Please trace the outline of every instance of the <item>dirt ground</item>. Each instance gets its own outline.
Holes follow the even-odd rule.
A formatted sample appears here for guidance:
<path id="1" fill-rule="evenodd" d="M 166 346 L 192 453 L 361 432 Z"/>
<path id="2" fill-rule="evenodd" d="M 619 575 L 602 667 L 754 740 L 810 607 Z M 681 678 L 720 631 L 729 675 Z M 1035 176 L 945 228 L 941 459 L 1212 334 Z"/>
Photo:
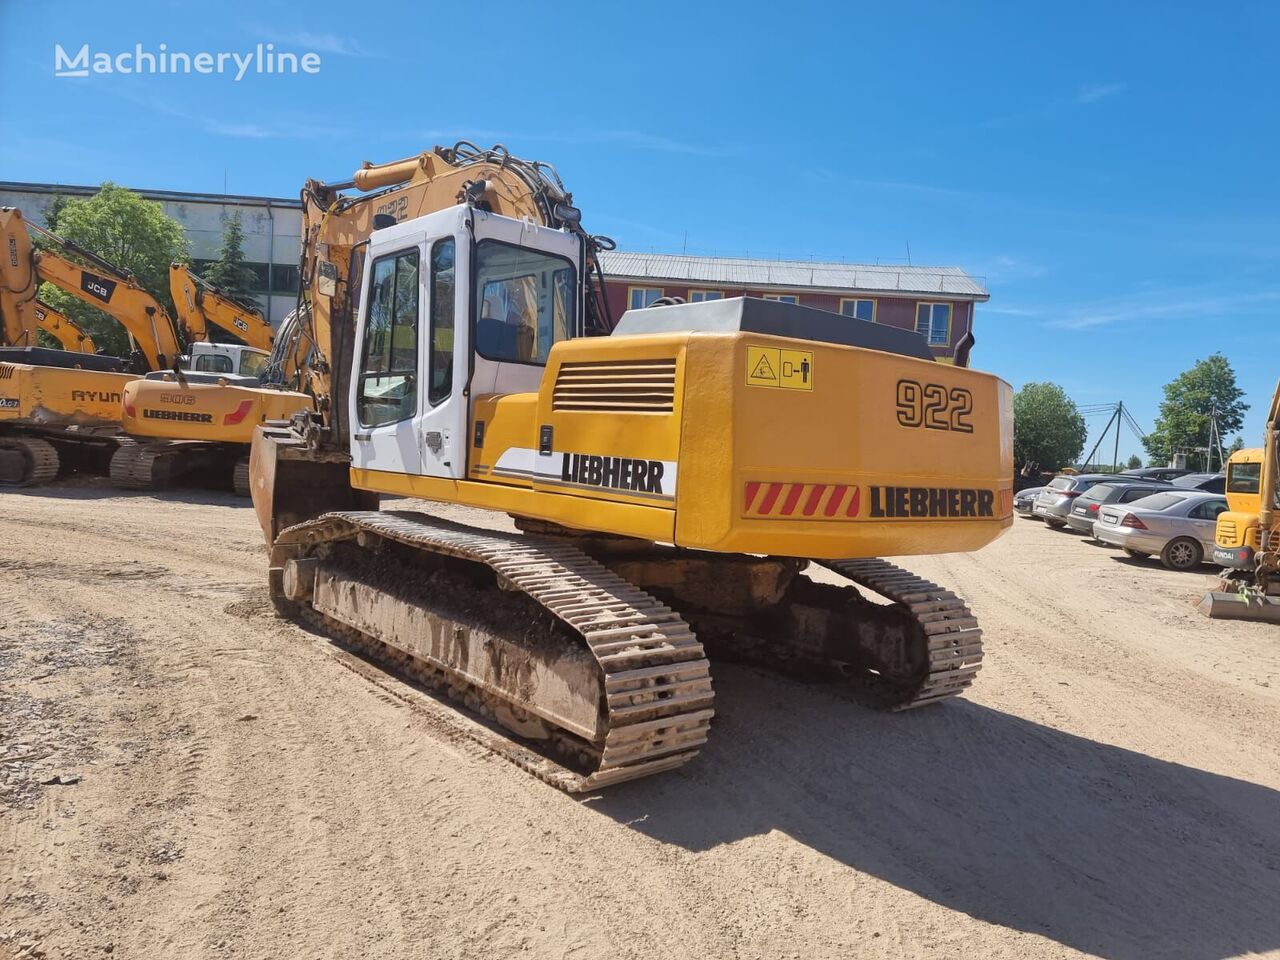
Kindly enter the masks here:
<path id="1" fill-rule="evenodd" d="M 561 795 L 465 738 L 467 719 L 271 613 L 263 592 L 265 553 L 250 509 L 219 494 L 128 495 L 90 484 L 0 496 L 0 955 L 76 958 L 612 958 L 1040 957 L 1211 958 L 1280 952 L 1280 628 L 1200 619 L 1191 605 L 1208 575 L 1170 573 L 1021 519 L 1007 537 L 979 554 L 906 560 L 912 568 L 967 595 L 986 632 L 988 659 L 968 697 L 907 715 L 879 715 L 828 692 L 740 666 L 716 665 L 717 718 L 703 755 L 679 772 L 580 798 Z"/>

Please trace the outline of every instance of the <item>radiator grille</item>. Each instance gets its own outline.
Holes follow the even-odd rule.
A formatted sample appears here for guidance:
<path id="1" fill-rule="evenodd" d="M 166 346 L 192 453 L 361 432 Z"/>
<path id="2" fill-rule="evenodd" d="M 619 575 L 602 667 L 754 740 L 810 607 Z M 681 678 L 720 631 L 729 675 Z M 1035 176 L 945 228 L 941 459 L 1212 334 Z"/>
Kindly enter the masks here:
<path id="1" fill-rule="evenodd" d="M 1238 531 L 1235 521 L 1223 520 L 1218 523 L 1220 539 L 1226 543 L 1233 545 L 1237 543 Z"/>
<path id="2" fill-rule="evenodd" d="M 560 367 L 553 392 L 553 411 L 665 413 L 673 412 L 676 360 L 672 358 L 650 360 L 568 362 Z"/>

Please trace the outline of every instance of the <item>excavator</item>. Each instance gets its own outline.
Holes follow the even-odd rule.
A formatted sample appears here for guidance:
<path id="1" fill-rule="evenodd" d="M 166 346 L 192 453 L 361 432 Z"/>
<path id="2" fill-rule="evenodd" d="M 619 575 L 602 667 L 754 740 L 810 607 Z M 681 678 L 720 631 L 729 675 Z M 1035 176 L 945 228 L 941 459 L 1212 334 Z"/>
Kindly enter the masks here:
<path id="1" fill-rule="evenodd" d="M 63 350 L 91 354 L 96 353 L 96 346 L 90 334 L 67 316 L 37 297 L 30 311 L 39 328 L 58 340 Z"/>
<path id="2" fill-rule="evenodd" d="M 1216 588 L 1206 592 L 1199 605 L 1200 611 L 1210 618 L 1280 622 L 1280 459 L 1280 387 L 1277 383 L 1264 427 L 1264 447 L 1241 449 L 1232 454 L 1227 464 L 1225 491 L 1229 509 L 1218 515 L 1212 559 L 1224 568 Z"/>
<path id="3" fill-rule="evenodd" d="M 300 321 L 313 355 L 303 372 L 315 406 L 254 433 L 250 469 L 253 503 L 270 552 L 268 586 L 278 610 L 435 689 L 478 717 L 490 748 L 559 789 L 587 791 L 681 767 L 705 744 L 715 708 L 709 656 L 745 661 L 825 684 L 856 701 L 894 711 L 934 704 L 966 691 L 981 666 L 981 628 L 960 596 L 879 557 L 977 550 L 1012 525 L 1012 392 L 993 374 L 935 362 L 918 334 L 799 306 L 748 298 L 633 308 L 612 325 L 600 296 L 596 253 L 610 241 L 590 235 L 553 167 L 464 142 L 396 162 L 363 166 L 345 183 L 305 183 Z M 428 502 L 420 509 L 378 509 L 383 495 Z M 477 509 L 514 522 L 473 524 Z"/>
<path id="4" fill-rule="evenodd" d="M 0 267 L 0 485 L 33 485 L 48 481 L 58 473 L 61 457 L 109 452 L 118 442 L 124 386 L 142 373 L 176 364 L 182 351 L 177 331 L 164 308 L 138 284 L 135 277 L 82 247 L 26 222 L 18 208 L 0 208 L 0 238 L 4 245 Z M 47 281 L 109 314 L 124 326 L 136 348 L 130 360 L 28 345 L 30 332 L 40 326 L 39 283 Z M 28 227 L 48 240 L 48 249 L 36 250 Z"/>
<path id="5" fill-rule="evenodd" d="M 197 472 L 206 477 L 230 477 L 233 491 L 248 497 L 248 454 L 254 428 L 265 421 L 286 419 L 311 404 L 311 397 L 276 384 L 262 385 L 271 370 L 288 367 L 285 348 L 291 343 L 287 334 L 278 358 L 272 362 L 273 331 L 258 307 L 214 286 L 178 262 L 170 267 L 170 284 L 180 324 L 192 352 L 187 370 L 156 371 L 127 385 L 123 392 L 122 428 L 132 442 L 121 444 L 111 459 L 109 470 L 113 485 L 128 489 L 161 489 L 176 478 Z M 210 329 L 215 326 L 241 339 L 244 345 L 211 343 Z"/>

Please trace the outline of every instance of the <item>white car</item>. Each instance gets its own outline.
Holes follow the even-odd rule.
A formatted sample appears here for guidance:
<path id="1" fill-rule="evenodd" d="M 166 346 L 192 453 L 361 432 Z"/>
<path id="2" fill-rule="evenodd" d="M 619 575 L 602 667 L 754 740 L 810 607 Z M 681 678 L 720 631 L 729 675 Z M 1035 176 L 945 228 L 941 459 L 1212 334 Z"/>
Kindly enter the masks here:
<path id="1" fill-rule="evenodd" d="M 1142 558 L 1158 555 L 1162 563 L 1170 569 L 1185 570 L 1198 566 L 1213 551 L 1217 516 L 1228 508 L 1223 495 L 1194 490 L 1170 489 L 1127 504 L 1116 503 L 1103 505 L 1093 528 L 1095 538 L 1110 545 L 1124 549 L 1129 556 Z"/>

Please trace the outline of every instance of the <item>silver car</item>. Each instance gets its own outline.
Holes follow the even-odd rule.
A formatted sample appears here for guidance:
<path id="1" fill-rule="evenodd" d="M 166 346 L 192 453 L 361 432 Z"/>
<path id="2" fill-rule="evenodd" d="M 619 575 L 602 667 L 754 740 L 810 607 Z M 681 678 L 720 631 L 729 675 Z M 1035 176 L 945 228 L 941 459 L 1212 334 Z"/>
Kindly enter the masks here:
<path id="1" fill-rule="evenodd" d="M 1161 562 L 1170 569 L 1185 570 L 1198 566 L 1213 549 L 1217 516 L 1228 508 L 1223 495 L 1184 489 L 1170 489 L 1127 504 L 1109 504 L 1102 507 L 1093 528 L 1095 537 L 1105 543 L 1123 549 L 1130 557 L 1141 558 L 1159 555 Z"/>
<path id="2" fill-rule="evenodd" d="M 1109 481 L 1096 484 L 1083 494 L 1075 499 L 1066 518 L 1067 525 L 1074 531 L 1085 534 L 1092 534 L 1096 520 L 1102 507 L 1109 504 L 1126 504 L 1169 489 L 1170 485 L 1166 482 L 1157 481 L 1139 482 L 1113 482 Z"/>
<path id="3" fill-rule="evenodd" d="M 1048 526 L 1059 529 L 1065 526 L 1075 499 L 1097 483 L 1104 482 L 1122 482 L 1127 479 L 1114 474 L 1091 474 L 1069 475 L 1064 474 L 1054 478 L 1037 498 L 1033 506 L 1033 516 L 1043 520 Z"/>
<path id="4" fill-rule="evenodd" d="M 1014 509 L 1020 516 L 1031 518 L 1034 503 L 1039 494 L 1047 488 L 1043 487 L 1032 487 L 1016 492 L 1014 499 Z"/>

